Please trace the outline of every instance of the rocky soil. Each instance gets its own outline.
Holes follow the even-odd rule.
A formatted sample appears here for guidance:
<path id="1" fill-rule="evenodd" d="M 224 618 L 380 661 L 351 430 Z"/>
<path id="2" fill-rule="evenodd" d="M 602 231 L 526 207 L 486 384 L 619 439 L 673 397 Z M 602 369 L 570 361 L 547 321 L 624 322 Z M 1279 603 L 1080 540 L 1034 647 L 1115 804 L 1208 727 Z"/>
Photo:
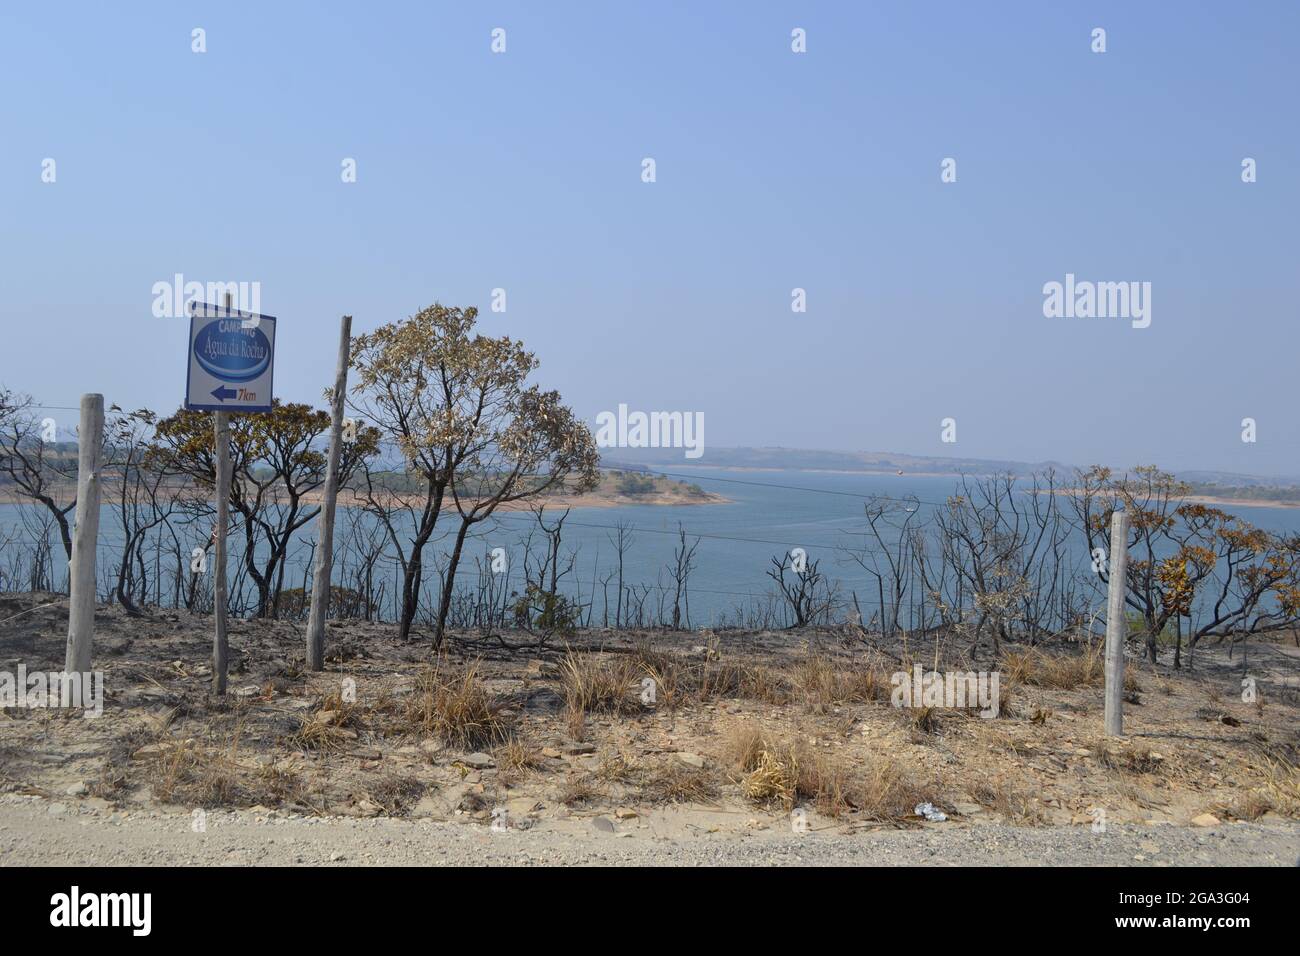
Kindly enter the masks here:
<path id="1" fill-rule="evenodd" d="M 1101 735 L 1101 688 L 1084 648 L 1069 646 L 968 660 L 950 646 L 893 646 L 859 632 L 585 634 L 539 649 L 529 635 L 459 635 L 434 667 L 426 640 L 400 644 L 385 624 L 331 623 L 327 671 L 303 672 L 302 626 L 289 622 L 234 622 L 229 695 L 210 696 L 210 621 L 170 612 L 133 620 L 114 607 L 98 614 L 95 659 L 107 687 L 102 717 L 14 706 L 0 712 L 0 863 L 64 862 L 219 863 L 641 862 L 646 863 L 977 863 L 1294 864 L 1300 851 L 1300 659 L 1291 641 L 1252 644 L 1245 664 L 1219 649 L 1201 649 L 1191 672 L 1130 661 L 1124 740 Z M 969 710 L 891 707 L 890 673 L 937 656 L 942 667 L 1000 670 L 1001 716 L 984 720 Z M 57 595 L 0 595 L 0 672 L 60 669 L 67 608 Z M 614 689 L 575 707 L 575 680 Z M 931 823 L 915 810 L 924 802 L 945 820 Z M 1255 700 L 1243 699 L 1242 673 L 1254 680 Z"/>

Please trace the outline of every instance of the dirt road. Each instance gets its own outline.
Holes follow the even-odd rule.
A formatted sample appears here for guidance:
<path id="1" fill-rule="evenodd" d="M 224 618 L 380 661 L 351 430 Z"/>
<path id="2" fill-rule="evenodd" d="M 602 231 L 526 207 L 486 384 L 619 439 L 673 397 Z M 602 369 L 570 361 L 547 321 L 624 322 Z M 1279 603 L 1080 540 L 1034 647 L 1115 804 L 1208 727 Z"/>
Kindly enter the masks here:
<path id="1" fill-rule="evenodd" d="M 227 865 L 443 866 L 450 865 L 699 865 L 784 866 L 1003 865 L 1292 866 L 1300 855 L 1300 823 L 1233 824 L 1212 828 L 1116 825 L 1094 834 L 1089 826 L 1031 828 L 992 824 L 979 825 L 931 824 L 919 829 L 795 834 L 784 828 L 745 830 L 743 820 L 728 827 L 706 817 L 685 828 L 694 835 L 683 838 L 681 821 L 668 819 L 671 810 L 630 821 L 576 817 L 526 830 L 493 831 L 490 826 L 473 823 L 284 816 L 220 812 L 207 813 L 204 832 L 194 832 L 191 816 L 159 811 L 117 812 L 72 800 L 60 802 L 10 795 L 0 800 L 0 865 L 144 865 L 148 866 Z"/>

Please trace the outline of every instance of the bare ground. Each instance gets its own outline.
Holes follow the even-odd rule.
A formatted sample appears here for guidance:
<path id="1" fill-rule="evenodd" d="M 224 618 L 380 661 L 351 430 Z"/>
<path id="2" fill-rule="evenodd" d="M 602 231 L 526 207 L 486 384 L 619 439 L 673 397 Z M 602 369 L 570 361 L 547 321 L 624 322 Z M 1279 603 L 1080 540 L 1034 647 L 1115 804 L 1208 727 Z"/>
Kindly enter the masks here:
<path id="1" fill-rule="evenodd" d="M 1294 864 L 1300 852 L 1300 695 L 1296 648 L 1289 642 L 1251 644 L 1244 672 L 1256 680 L 1257 702 L 1242 702 L 1242 661 L 1214 648 L 1199 650 L 1193 672 L 1131 662 L 1124 741 L 1102 737 L 1099 668 L 1080 646 L 1037 652 L 1016 645 L 995 665 L 989 651 L 972 663 L 960 647 L 892 645 L 849 631 L 731 633 L 579 634 L 566 648 L 512 650 L 462 634 L 434 669 L 426 643 L 399 644 L 387 625 L 332 623 L 326 673 L 302 672 L 302 627 L 288 622 L 235 622 L 230 693 L 225 701 L 209 696 L 210 620 L 171 612 L 133 620 L 114 607 L 98 615 L 95 659 L 108 687 L 102 719 L 13 707 L 0 714 L 0 863 L 64 862 L 464 863 L 1003 863 Z M 1003 714 L 988 721 L 966 711 L 891 707 L 889 674 L 916 660 L 932 666 L 938 653 L 941 669 L 969 666 L 1002 673 Z M 0 595 L 0 670 L 59 670 L 62 662 L 67 606 L 58 595 Z M 924 823 L 913 810 L 925 800 L 949 819 Z M 646 678 L 655 679 L 655 702 L 642 702 Z"/>
<path id="2" fill-rule="evenodd" d="M 197 865 L 354 866 L 633 865 L 678 866 L 994 866 L 1017 865 L 1082 866 L 1293 866 L 1300 857 L 1300 828 L 1291 822 L 1269 825 L 1237 823 L 1206 829 L 1173 826 L 1120 825 L 1099 834 L 1086 827 L 1023 827 L 997 823 L 967 827 L 938 823 L 916 828 L 866 831 L 854 834 L 812 831 L 795 835 L 787 829 L 727 829 L 727 819 L 672 808 L 648 811 L 645 819 L 615 822 L 612 833 L 594 827 L 592 817 L 542 823 L 528 830 L 425 820 L 318 818 L 241 811 L 208 813 L 204 832 L 195 832 L 191 815 L 158 810 L 116 811 L 91 803 L 67 801 L 51 804 L 39 797 L 0 796 L 0 866 L 186 866 Z"/>

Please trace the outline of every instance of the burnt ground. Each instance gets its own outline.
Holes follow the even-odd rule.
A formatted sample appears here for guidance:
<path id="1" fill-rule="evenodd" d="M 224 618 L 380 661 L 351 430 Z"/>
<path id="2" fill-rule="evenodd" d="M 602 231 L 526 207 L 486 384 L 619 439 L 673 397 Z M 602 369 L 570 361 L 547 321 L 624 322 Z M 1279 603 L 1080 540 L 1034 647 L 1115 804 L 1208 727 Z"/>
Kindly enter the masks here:
<path id="1" fill-rule="evenodd" d="M 165 611 L 135 620 L 111 607 L 98 613 L 94 666 L 105 673 L 105 710 L 98 720 L 49 709 L 6 708 L 0 716 L 0 793 L 84 812 L 142 817 L 239 810 L 282 819 L 391 818 L 512 831 L 585 827 L 664 839 L 690 834 L 863 834 L 878 830 L 1069 827 L 1096 834 L 1099 826 L 1211 828 L 1249 821 L 1295 833 L 1300 801 L 1300 652 L 1291 639 L 1250 645 L 1244 673 L 1256 679 L 1257 701 L 1242 701 L 1242 661 L 1220 648 L 1201 648 L 1191 672 L 1129 660 L 1125 739 L 1103 737 L 1100 660 L 1085 647 L 1007 648 L 999 663 L 1002 714 L 991 720 L 961 709 L 891 707 L 889 675 L 909 663 L 994 670 L 990 653 L 973 665 L 959 648 L 935 643 L 889 644 L 855 631 L 581 633 L 550 647 L 518 649 L 460 634 L 433 663 L 427 637 L 403 645 L 389 625 L 331 622 L 326 672 L 303 671 L 303 626 L 289 622 L 233 621 L 229 694 L 222 700 L 209 695 L 211 620 Z M 67 601 L 56 594 L 0 595 L 0 671 L 61 669 L 66 631 Z M 924 822 L 914 810 L 923 801 L 948 815 L 943 823 Z M 653 679 L 654 703 L 642 701 Z"/>

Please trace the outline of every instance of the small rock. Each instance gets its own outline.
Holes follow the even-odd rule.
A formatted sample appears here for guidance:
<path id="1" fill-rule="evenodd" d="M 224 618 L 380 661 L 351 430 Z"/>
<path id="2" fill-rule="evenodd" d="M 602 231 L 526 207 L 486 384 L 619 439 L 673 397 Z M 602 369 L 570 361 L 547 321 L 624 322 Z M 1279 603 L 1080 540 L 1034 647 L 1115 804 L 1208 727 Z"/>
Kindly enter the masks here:
<path id="1" fill-rule="evenodd" d="M 634 809 L 623 807 L 619 807 L 615 812 L 616 818 L 620 820 L 636 819 L 638 817 L 638 813 Z"/>
<path id="2" fill-rule="evenodd" d="M 492 768 L 496 766 L 494 759 L 488 754 L 481 752 L 475 752 L 463 758 L 461 762 L 467 766 L 479 770 Z"/>
<path id="3" fill-rule="evenodd" d="M 443 803 L 435 796 L 426 793 L 410 811 L 410 816 L 415 819 L 443 819 Z"/>
<path id="4" fill-rule="evenodd" d="M 700 769 L 704 767 L 705 761 L 703 757 L 697 754 L 688 752 L 678 752 L 676 755 L 677 759 L 682 763 L 693 768 Z"/>
<path id="5" fill-rule="evenodd" d="M 606 817 L 600 816 L 592 819 L 592 825 L 594 829 L 603 832 L 611 833 L 615 831 L 615 826 L 613 822 Z"/>
<path id="6" fill-rule="evenodd" d="M 543 747 L 541 751 L 542 756 L 551 759 L 558 759 L 562 757 L 561 751 L 553 747 Z"/>
<path id="7" fill-rule="evenodd" d="M 1221 821 L 1211 813 L 1204 813 L 1191 819 L 1191 824 L 1200 827 L 1212 827 L 1220 825 Z"/>
<path id="8" fill-rule="evenodd" d="M 595 753 L 596 749 L 595 744 L 583 742 L 585 743 L 571 743 L 566 746 L 565 752 L 570 755 L 583 755 Z"/>
<path id="9" fill-rule="evenodd" d="M 508 812 L 511 816 L 520 817 L 526 816 L 539 810 L 543 807 L 542 803 L 532 798 L 514 798 L 507 801 L 506 807 Z"/>
<path id="10" fill-rule="evenodd" d="M 86 795 L 88 791 L 87 785 L 83 782 L 77 782 L 68 787 L 64 792 L 69 796 L 77 797 Z"/>

